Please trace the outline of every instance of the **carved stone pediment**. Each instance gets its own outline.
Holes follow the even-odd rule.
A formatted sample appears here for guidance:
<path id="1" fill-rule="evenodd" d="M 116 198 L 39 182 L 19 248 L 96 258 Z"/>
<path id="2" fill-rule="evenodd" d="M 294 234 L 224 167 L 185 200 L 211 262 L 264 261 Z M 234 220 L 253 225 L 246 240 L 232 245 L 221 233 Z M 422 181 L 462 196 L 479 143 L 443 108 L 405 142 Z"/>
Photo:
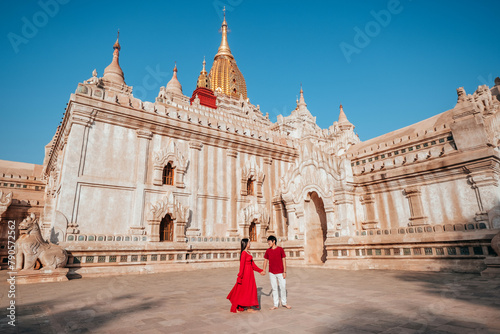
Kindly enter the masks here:
<path id="1" fill-rule="evenodd" d="M 148 220 L 153 221 L 160 221 L 165 215 L 169 214 L 172 219 L 184 223 L 188 222 L 189 216 L 189 207 L 184 206 L 175 199 L 174 194 L 169 190 L 162 198 L 155 203 L 149 203 L 149 213 Z"/>
<path id="2" fill-rule="evenodd" d="M 265 205 L 254 203 L 256 204 L 251 204 L 240 210 L 238 217 L 238 219 L 241 225 L 249 225 L 252 221 L 256 221 L 263 226 L 268 226 L 269 222 L 269 215 L 267 209 Z"/>
<path id="3" fill-rule="evenodd" d="M 262 197 L 262 185 L 265 179 L 265 175 L 260 166 L 256 162 L 255 157 L 253 157 L 246 162 L 244 168 L 242 169 L 241 186 L 241 194 L 245 196 L 247 193 L 247 189 L 246 185 L 249 180 L 256 182 L 256 186 L 257 185 L 255 194 L 258 197 Z"/>
<path id="4" fill-rule="evenodd" d="M 184 178 L 187 168 L 189 161 L 182 153 L 182 152 L 176 144 L 171 138 L 166 147 L 153 153 L 153 184 L 160 186 L 162 185 L 162 177 L 163 169 L 169 162 L 175 171 L 174 175 L 175 181 L 175 186 L 179 188 L 185 188 Z"/>

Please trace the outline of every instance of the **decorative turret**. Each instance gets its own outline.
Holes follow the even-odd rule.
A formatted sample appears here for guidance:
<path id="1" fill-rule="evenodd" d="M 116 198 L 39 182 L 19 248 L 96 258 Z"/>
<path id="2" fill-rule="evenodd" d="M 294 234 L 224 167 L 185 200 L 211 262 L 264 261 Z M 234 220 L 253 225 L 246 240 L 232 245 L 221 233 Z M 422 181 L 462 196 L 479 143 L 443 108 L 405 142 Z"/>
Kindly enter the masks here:
<path id="1" fill-rule="evenodd" d="M 354 129 L 354 125 L 348 121 L 348 120 L 343 110 L 343 107 L 341 103 L 340 105 L 340 110 L 338 122 L 340 130 L 352 130 Z"/>
<path id="2" fill-rule="evenodd" d="M 113 58 L 111 64 L 105 68 L 103 78 L 104 81 L 108 81 L 113 83 L 125 85 L 124 76 L 123 72 L 119 64 L 119 52 L 121 49 L 119 42 L 119 29 L 117 39 L 113 47 L 114 51 L 113 54 Z"/>
<path id="3" fill-rule="evenodd" d="M 242 96 L 246 101 L 247 97 L 247 93 L 245 80 L 237 66 L 228 44 L 227 38 L 228 28 L 225 16 L 225 7 L 224 10 L 224 19 L 222 25 L 222 38 L 220 46 L 217 53 L 214 58 L 214 62 L 211 69 L 208 77 L 209 87 L 213 92 L 220 93 L 238 99 Z"/>
<path id="4" fill-rule="evenodd" d="M 206 62 L 204 58 L 203 64 L 203 68 L 198 78 L 197 84 L 197 88 L 201 87 L 205 88 L 209 88 L 209 82 L 206 69 L 205 70 Z"/>
<path id="5" fill-rule="evenodd" d="M 180 83 L 177 78 L 177 68 L 176 63 L 173 70 L 173 75 L 171 80 L 167 83 L 166 90 L 167 93 L 170 93 L 178 95 L 183 95 L 182 91 L 182 87 Z"/>
<path id="6" fill-rule="evenodd" d="M 204 58 L 203 64 L 203 68 L 199 75 L 197 83 L 197 87 L 193 93 L 190 99 L 190 104 L 199 104 L 210 108 L 217 109 L 216 100 L 217 98 L 209 87 L 210 86 L 205 67 L 206 62 Z"/>
<path id="7" fill-rule="evenodd" d="M 300 94 L 300 98 L 297 103 L 297 104 L 299 111 L 306 110 L 307 110 L 307 103 L 306 105 L 305 100 L 303 94 L 302 83 L 301 85 Z"/>

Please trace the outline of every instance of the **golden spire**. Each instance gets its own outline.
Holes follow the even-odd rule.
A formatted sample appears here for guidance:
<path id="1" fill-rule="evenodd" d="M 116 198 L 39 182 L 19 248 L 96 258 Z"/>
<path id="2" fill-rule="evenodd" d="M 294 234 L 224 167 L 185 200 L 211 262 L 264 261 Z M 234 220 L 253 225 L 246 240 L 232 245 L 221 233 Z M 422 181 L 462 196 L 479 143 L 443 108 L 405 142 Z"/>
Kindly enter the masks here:
<path id="1" fill-rule="evenodd" d="M 229 47 L 227 39 L 228 27 L 225 16 L 225 7 L 224 9 L 224 19 L 222 25 L 222 38 L 220 46 L 216 55 L 215 55 L 213 64 L 208 77 L 209 88 L 216 93 L 219 92 L 225 95 L 238 99 L 242 96 L 247 100 L 247 93 L 245 80 L 238 67 Z"/>
<path id="2" fill-rule="evenodd" d="M 207 72 L 205 68 L 206 62 L 204 57 L 203 66 L 203 68 L 198 78 L 197 84 L 197 88 L 201 87 L 204 88 L 209 88 L 209 84 L 208 79 Z"/>
<path id="3" fill-rule="evenodd" d="M 220 46 L 216 55 L 216 57 L 220 55 L 226 55 L 232 58 L 233 58 L 231 51 L 229 47 L 227 39 L 228 27 L 226 20 L 225 13 L 225 5 L 224 8 L 224 18 L 221 29 L 222 33 L 222 38 Z"/>
<path id="4" fill-rule="evenodd" d="M 117 39 L 113 46 L 114 51 L 113 54 L 113 58 L 111 63 L 104 71 L 103 79 L 121 84 L 125 84 L 123 72 L 119 64 L 119 52 L 121 49 L 119 42 L 119 31 L 118 29 Z"/>

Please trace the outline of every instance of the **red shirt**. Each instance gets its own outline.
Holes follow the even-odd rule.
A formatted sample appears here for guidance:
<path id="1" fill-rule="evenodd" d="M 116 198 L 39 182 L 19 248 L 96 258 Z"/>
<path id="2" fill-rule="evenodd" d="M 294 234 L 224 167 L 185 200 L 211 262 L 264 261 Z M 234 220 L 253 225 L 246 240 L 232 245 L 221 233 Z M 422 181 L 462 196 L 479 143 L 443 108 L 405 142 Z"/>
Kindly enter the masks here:
<path id="1" fill-rule="evenodd" d="M 286 257 L 284 250 L 280 247 L 275 248 L 277 249 L 273 249 L 271 248 L 267 249 L 265 255 L 263 257 L 269 261 L 269 272 L 275 274 L 280 274 L 284 272 L 283 261 L 282 259 Z"/>

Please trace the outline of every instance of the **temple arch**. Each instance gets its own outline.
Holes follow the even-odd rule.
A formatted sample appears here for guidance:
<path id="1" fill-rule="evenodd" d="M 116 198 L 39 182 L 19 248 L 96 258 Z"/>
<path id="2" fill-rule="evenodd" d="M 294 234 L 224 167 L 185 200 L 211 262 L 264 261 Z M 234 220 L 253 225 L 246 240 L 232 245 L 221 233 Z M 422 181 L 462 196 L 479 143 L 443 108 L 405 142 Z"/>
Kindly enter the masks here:
<path id="1" fill-rule="evenodd" d="M 304 201 L 304 218 L 305 222 L 304 231 L 304 259 L 306 263 L 313 264 L 321 264 L 325 262 L 327 257 L 325 243 L 327 236 L 327 217 L 322 199 L 317 192 L 313 191 L 308 193 Z"/>

